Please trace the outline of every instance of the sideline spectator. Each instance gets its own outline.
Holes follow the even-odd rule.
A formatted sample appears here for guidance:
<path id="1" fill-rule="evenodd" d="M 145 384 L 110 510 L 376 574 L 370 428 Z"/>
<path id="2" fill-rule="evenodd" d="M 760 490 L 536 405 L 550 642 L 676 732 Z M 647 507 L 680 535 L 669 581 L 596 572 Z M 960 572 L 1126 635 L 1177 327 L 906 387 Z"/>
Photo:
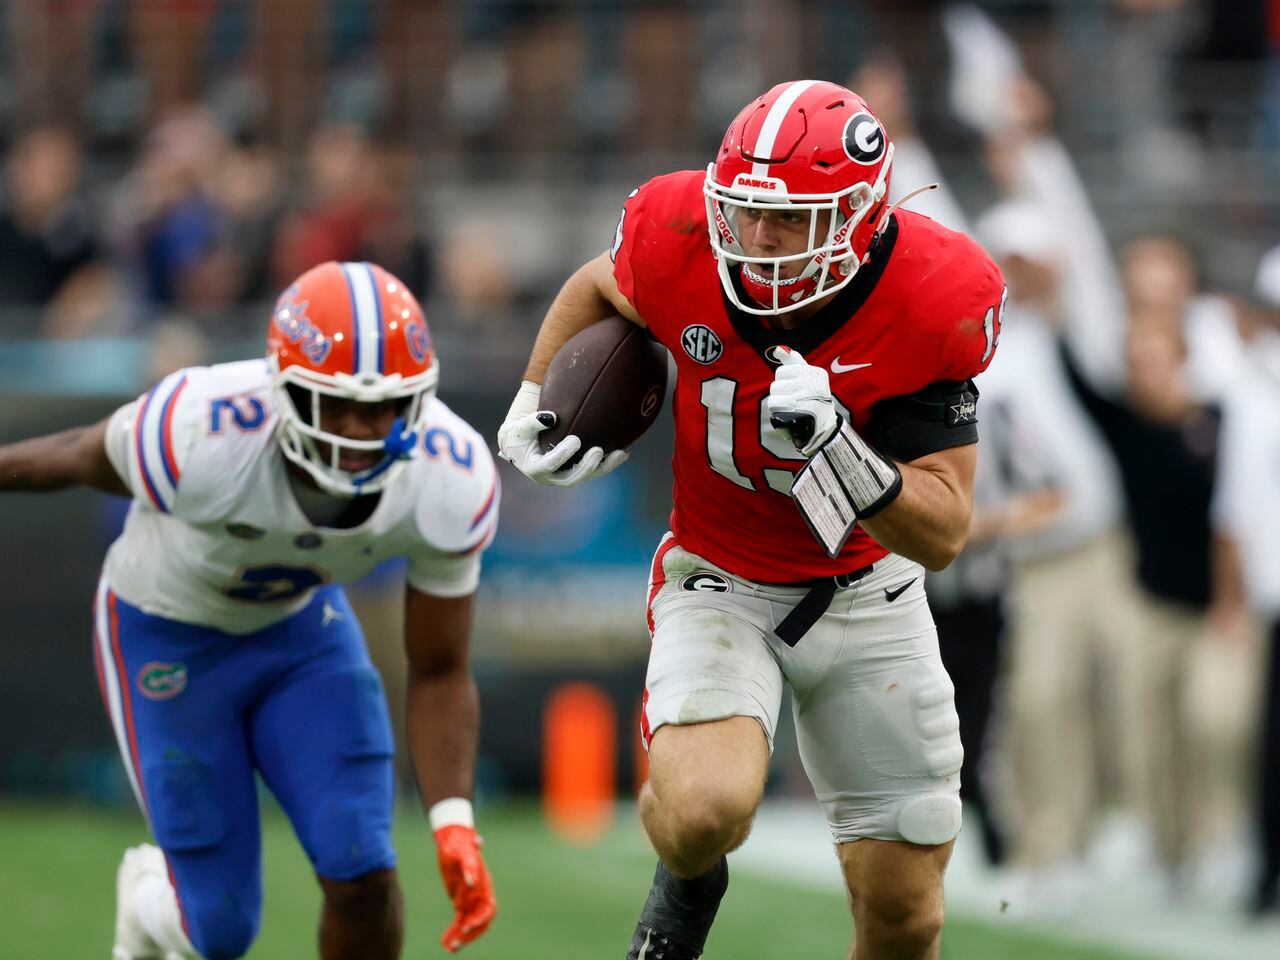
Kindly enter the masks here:
<path id="1" fill-rule="evenodd" d="M 77 193 L 81 174 L 81 157 L 78 145 L 66 130 L 44 126 L 21 137 L 10 154 L 4 170 L 5 193 L 0 215 L 0 300 L 4 307 L 3 336 L 80 336 L 103 332 L 116 301 L 116 286 L 102 256 L 89 211 Z"/>
<path id="2" fill-rule="evenodd" d="M 1155 828 L 1156 852 L 1174 892 L 1186 886 L 1191 856 L 1205 853 L 1224 828 L 1224 817 L 1210 815 L 1209 802 L 1215 794 L 1213 753 L 1228 751 L 1231 745 L 1213 742 L 1218 718 L 1203 713 L 1203 707 L 1231 694 L 1226 689 L 1199 696 L 1196 687 L 1225 676 L 1221 669 L 1202 669 L 1219 647 L 1208 641 L 1206 615 L 1210 598 L 1210 509 L 1221 413 L 1217 396 L 1198 395 L 1194 375 L 1190 330 L 1195 318 L 1225 304 L 1196 297 L 1197 275 L 1189 250 L 1173 237 L 1148 235 L 1131 241 L 1121 255 L 1129 312 L 1125 346 L 1126 390 L 1114 396 L 1092 386 L 1065 345 L 1061 355 L 1075 393 L 1108 442 L 1121 474 L 1135 547 L 1141 629 L 1126 641 L 1122 720 L 1135 735 L 1139 809 Z"/>
<path id="3" fill-rule="evenodd" d="M 1094 689 L 1097 670 L 1108 675 L 1135 631 L 1128 559 L 1121 526 L 1118 478 L 1105 443 L 1073 395 L 1056 346 L 1054 315 L 1064 310 L 1058 230 L 1036 206 L 1011 203 L 993 209 L 980 220 L 977 233 L 1002 269 L 1009 291 L 1000 338 L 999 357 L 979 382 L 986 396 L 1007 397 L 1036 443 L 1034 469 L 1044 479 L 1041 489 L 1059 491 L 1062 502 L 1050 525 L 1011 544 L 1016 561 L 1011 596 L 1007 690 L 1002 739 L 1009 751 L 1013 777 L 1011 859 L 1027 883 L 1026 899 L 1032 910 L 1070 911 L 1084 887 L 1082 859 L 1103 795 L 1099 742 L 1117 740 L 1113 689 Z"/>
<path id="4" fill-rule="evenodd" d="M 354 127 L 334 125 L 320 128 L 313 136 L 307 154 L 307 180 L 301 207 L 288 215 L 281 228 L 272 257 L 277 286 L 324 260 L 372 260 L 399 277 L 421 301 L 429 298 L 429 253 L 427 241 L 418 227 L 409 182 L 409 165 L 376 148 L 362 131 Z"/>
<path id="5" fill-rule="evenodd" d="M 102 0 L 11 0 L 6 5 L 9 61 L 12 65 L 16 127 L 23 129 L 45 124 L 55 124 L 81 133 L 85 122 L 84 107 L 91 86 L 95 35 L 99 24 Z"/>

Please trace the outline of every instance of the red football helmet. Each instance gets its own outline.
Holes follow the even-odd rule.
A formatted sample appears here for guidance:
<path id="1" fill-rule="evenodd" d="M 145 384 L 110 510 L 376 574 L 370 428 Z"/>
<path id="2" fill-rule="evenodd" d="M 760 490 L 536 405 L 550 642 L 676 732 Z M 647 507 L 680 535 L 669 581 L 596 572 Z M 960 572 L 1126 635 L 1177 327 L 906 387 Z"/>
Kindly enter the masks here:
<path id="1" fill-rule="evenodd" d="M 408 460 L 438 381 L 438 363 L 423 311 L 413 294 L 393 275 L 373 264 L 329 261 L 302 274 L 277 300 L 268 334 L 268 360 L 273 376 L 273 393 L 282 426 L 277 436 L 285 456 L 308 472 L 327 492 L 350 496 L 375 492 L 385 486 Z M 321 394 L 369 404 L 396 400 L 400 408 L 390 435 L 380 440 L 353 440 L 321 429 Z M 383 452 L 381 460 L 368 469 L 353 474 L 338 467 L 343 452 Z"/>
<path id="2" fill-rule="evenodd" d="M 725 293 L 738 308 L 758 316 L 786 313 L 845 287 L 865 260 L 873 238 L 883 225 L 893 148 L 882 125 L 862 99 L 848 89 L 829 82 L 804 80 L 779 84 L 745 107 L 729 126 L 714 163 L 709 166 L 704 187 L 711 241 Z M 779 205 L 809 212 L 808 250 L 779 257 L 747 257 L 741 244 L 738 219 L 741 209 L 777 210 Z M 733 282 L 730 267 L 740 264 L 742 285 L 753 303 L 744 303 Z M 793 262 L 804 265 L 798 276 L 782 277 L 782 264 Z M 830 214 L 820 237 L 823 211 Z"/>

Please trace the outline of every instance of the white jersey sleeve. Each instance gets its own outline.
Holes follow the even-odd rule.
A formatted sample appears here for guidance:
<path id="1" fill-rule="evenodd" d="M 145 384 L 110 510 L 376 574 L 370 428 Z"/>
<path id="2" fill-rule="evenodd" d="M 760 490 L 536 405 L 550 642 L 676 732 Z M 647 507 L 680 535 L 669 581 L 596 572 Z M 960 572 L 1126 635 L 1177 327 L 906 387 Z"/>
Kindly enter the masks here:
<path id="1" fill-rule="evenodd" d="M 496 534 L 501 487 L 494 461 L 484 437 L 437 401 L 432 401 L 439 409 L 424 434 L 423 446 L 428 458 L 443 461 L 447 469 L 432 471 L 429 482 L 420 483 L 415 518 L 422 543 L 409 554 L 408 584 L 420 592 L 443 597 L 460 597 L 475 592 L 479 579 L 482 553 Z"/>
<path id="2" fill-rule="evenodd" d="M 205 520 L 237 495 L 246 470 L 274 428 L 275 416 L 268 403 L 265 362 L 247 361 L 210 367 L 194 367 L 175 372 L 134 401 L 118 409 L 109 420 L 105 443 L 107 456 L 142 508 L 192 521 Z"/>
<path id="3" fill-rule="evenodd" d="M 189 389 L 192 371 L 181 370 L 166 377 L 152 389 L 134 401 L 119 408 L 110 418 L 105 441 L 107 456 L 119 475 L 140 503 L 162 513 L 172 513 L 176 505 L 183 471 L 199 436 Z"/>

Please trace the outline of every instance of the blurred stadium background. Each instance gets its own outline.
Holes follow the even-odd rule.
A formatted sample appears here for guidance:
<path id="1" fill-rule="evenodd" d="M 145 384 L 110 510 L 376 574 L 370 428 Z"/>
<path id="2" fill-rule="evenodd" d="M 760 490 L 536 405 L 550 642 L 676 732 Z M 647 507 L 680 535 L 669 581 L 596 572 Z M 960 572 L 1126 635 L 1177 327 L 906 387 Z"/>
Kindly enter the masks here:
<path id="1" fill-rule="evenodd" d="M 806 75 L 845 82 L 866 95 L 896 140 L 895 192 L 941 180 L 915 207 L 976 234 L 1001 261 L 1013 289 L 1001 350 L 984 388 L 984 465 L 973 549 L 930 587 L 964 715 L 970 812 L 949 878 L 944 958 L 1280 957 L 1280 918 L 1258 893 L 1260 758 L 1280 733 L 1263 709 L 1280 591 L 1280 456 L 1231 424 L 1234 403 L 1280 420 L 1280 260 L 1263 257 L 1280 239 L 1280 3 L 1275 0 L 654 0 L 8 0 L 0 5 L 0 441 L 96 420 L 177 366 L 261 355 L 268 306 L 286 280 L 321 259 L 373 259 L 401 276 L 424 301 L 442 359 L 441 397 L 491 438 L 508 404 L 544 308 L 567 273 L 609 243 L 622 200 L 638 182 L 673 169 L 705 166 L 734 112 L 773 83 Z M 478 801 L 502 908 L 497 926 L 470 956 L 620 957 L 653 864 L 628 802 L 643 771 L 635 722 L 645 665 L 644 580 L 671 501 L 666 417 L 621 472 L 572 492 L 537 488 L 507 473 L 500 534 L 488 557 L 474 645 L 484 708 Z M 102 552 L 122 524 L 125 502 L 82 492 L 0 498 L 0 955 L 51 959 L 106 955 L 120 849 L 144 838 L 99 705 L 89 650 L 90 600 Z M 833 856 L 789 734 L 783 730 L 758 830 L 742 853 L 709 957 L 841 956 L 849 934 Z M 280 818 L 269 822 L 267 920 L 255 957 L 310 956 L 317 891 Z M 413 956 L 436 956 L 445 913 L 426 830 L 407 791 L 400 834 Z M 390 568 L 352 590 L 393 698 L 398 690 L 400 571 Z M 1226 490 L 1218 462 L 1259 462 Z"/>

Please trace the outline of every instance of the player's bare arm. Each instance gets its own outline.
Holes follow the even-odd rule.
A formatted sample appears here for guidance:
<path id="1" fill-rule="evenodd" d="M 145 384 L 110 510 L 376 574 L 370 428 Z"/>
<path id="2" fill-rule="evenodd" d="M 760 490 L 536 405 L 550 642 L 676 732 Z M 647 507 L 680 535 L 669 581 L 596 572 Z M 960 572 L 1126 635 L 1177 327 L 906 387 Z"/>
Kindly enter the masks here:
<path id="1" fill-rule="evenodd" d="M 810 460 L 791 486 L 794 499 L 813 532 L 833 556 L 843 547 L 856 521 L 871 538 L 890 551 L 913 560 L 932 570 L 942 569 L 955 559 L 967 540 L 973 514 L 973 483 L 977 454 L 976 443 L 965 443 L 923 455 L 905 463 L 888 459 L 867 443 L 854 426 L 837 413 L 826 370 L 811 365 L 789 348 L 779 347 L 780 362 L 767 402 L 773 425 L 788 432 L 799 451 Z"/>
<path id="2" fill-rule="evenodd" d="M 441 937 L 445 948 L 454 952 L 481 935 L 497 913 L 491 881 L 481 855 L 470 802 L 474 789 L 474 760 L 478 743 L 479 698 L 468 660 L 474 594 L 456 598 L 436 597 L 408 587 L 406 598 L 405 643 L 408 668 L 407 723 L 408 744 L 422 800 L 434 831 L 443 881 L 455 910 L 455 919 Z"/>
<path id="3" fill-rule="evenodd" d="M 474 781 L 474 762 L 479 726 L 479 700 L 469 663 L 468 651 L 474 597 L 446 598 L 428 595 L 410 587 L 407 591 L 405 617 L 405 645 L 408 670 L 407 707 L 408 741 L 424 806 L 428 808 L 447 798 L 472 796 Z"/>
<path id="4" fill-rule="evenodd" d="M 109 420 L 105 419 L 95 424 L 6 445 L 0 447 L 0 490 L 36 492 L 48 492 L 75 486 L 87 486 L 109 493 L 124 496 L 132 495 L 106 455 L 105 440 Z"/>
<path id="5" fill-rule="evenodd" d="M 578 332 L 614 313 L 620 314 L 639 326 L 645 326 L 643 319 L 619 289 L 613 273 L 613 265 L 607 251 L 583 265 L 565 283 L 550 307 L 543 321 L 524 375 L 524 380 L 541 384 L 552 359 L 561 347 Z"/>
<path id="6" fill-rule="evenodd" d="M 860 522 L 863 529 L 875 540 L 890 551 L 917 561 L 930 570 L 939 570 L 950 564 L 960 552 L 967 540 L 973 508 L 973 481 L 977 459 L 977 445 L 971 444 L 934 453 L 911 462 L 897 464 L 902 477 L 902 489 L 898 496 L 882 510 Z"/>
<path id="7" fill-rule="evenodd" d="M 498 435 L 500 454 L 527 476 L 539 483 L 561 486 L 571 486 L 609 473 L 626 460 L 626 451 L 591 447 L 574 461 L 582 446 L 581 438 L 572 435 L 564 438 L 551 450 L 542 451 L 538 435 L 556 424 L 556 414 L 540 408 L 541 386 L 553 357 L 573 336 L 616 312 L 642 327 L 645 323 L 620 291 L 613 275 L 609 253 L 602 253 L 575 272 L 564 285 L 550 307 L 539 331 L 523 381 Z"/>

